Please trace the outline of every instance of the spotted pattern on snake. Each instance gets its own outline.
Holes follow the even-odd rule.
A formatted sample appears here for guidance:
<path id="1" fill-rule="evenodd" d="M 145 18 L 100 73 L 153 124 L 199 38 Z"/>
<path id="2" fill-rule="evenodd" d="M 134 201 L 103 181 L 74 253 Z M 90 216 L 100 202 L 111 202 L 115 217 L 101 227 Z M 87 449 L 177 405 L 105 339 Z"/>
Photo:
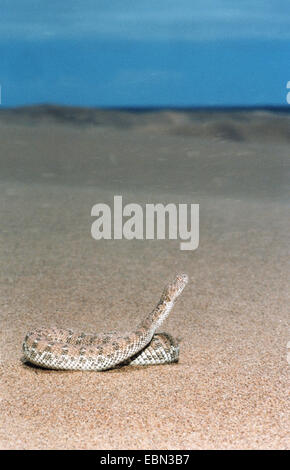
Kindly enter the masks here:
<path id="1" fill-rule="evenodd" d="M 166 333 L 154 333 L 168 316 L 177 298 L 182 292 L 188 281 L 188 276 L 184 274 L 178 274 L 171 283 L 166 286 L 158 303 L 154 310 L 142 320 L 134 331 L 123 334 L 113 332 L 97 334 L 75 333 L 71 330 L 55 328 L 40 328 L 27 333 L 23 343 L 23 351 L 25 359 L 31 363 L 45 368 L 65 370 L 88 370 L 101 371 L 122 365 L 150 365 L 177 362 L 179 357 L 179 346 L 177 341 L 170 335 Z"/>

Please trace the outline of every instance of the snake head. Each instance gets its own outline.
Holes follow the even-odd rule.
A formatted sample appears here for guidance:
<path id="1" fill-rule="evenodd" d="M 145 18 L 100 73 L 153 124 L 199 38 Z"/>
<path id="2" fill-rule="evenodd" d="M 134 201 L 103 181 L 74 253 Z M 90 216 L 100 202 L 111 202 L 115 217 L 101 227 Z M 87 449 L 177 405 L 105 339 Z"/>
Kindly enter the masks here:
<path id="1" fill-rule="evenodd" d="M 188 282 L 188 275 L 186 274 L 177 274 L 174 279 L 165 289 L 164 293 L 173 301 L 180 295 Z"/>

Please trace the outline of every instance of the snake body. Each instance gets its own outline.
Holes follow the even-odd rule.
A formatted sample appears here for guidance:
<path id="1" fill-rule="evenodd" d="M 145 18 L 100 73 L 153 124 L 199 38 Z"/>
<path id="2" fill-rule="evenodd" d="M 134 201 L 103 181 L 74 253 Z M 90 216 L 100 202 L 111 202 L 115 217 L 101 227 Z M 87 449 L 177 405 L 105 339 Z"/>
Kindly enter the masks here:
<path id="1" fill-rule="evenodd" d="M 170 335 L 166 333 L 154 333 L 168 316 L 177 298 L 182 292 L 188 281 L 188 276 L 184 274 L 178 274 L 173 281 L 166 286 L 158 303 L 154 310 L 142 320 L 133 332 L 122 334 L 115 332 L 96 334 L 75 333 L 71 330 L 55 328 L 40 328 L 27 333 L 23 343 L 23 351 L 25 359 L 32 363 L 45 368 L 67 370 L 88 370 L 101 371 L 125 364 L 136 365 L 150 365 L 177 362 L 179 354 L 179 346 L 176 340 Z"/>

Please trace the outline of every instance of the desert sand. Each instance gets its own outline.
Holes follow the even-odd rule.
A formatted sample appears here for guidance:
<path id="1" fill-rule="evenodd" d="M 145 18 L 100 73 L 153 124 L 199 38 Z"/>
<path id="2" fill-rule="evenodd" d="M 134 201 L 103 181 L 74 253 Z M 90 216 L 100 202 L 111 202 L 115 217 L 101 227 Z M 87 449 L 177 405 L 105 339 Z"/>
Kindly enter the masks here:
<path id="1" fill-rule="evenodd" d="M 0 238 L 0 299 L 1 329 L 0 333 L 1 413 L 0 448 L 9 449 L 289 449 L 289 365 L 287 361 L 289 334 L 289 181 L 290 115 L 265 111 L 220 113 L 172 111 L 138 113 L 41 106 L 0 112 Z M 124 367 L 103 372 L 76 372 L 44 370 L 23 362 L 21 346 L 26 332 L 37 326 L 55 325 L 90 332 L 131 329 L 158 301 L 163 286 L 179 271 L 188 273 L 190 282 L 161 330 L 180 338 L 180 361 L 176 364 L 146 367 Z M 94 240 L 91 236 L 91 207 L 100 202 L 112 205 L 113 195 L 122 195 L 125 203 L 200 203 L 200 244 L 196 251 L 180 251 L 179 240 Z"/>

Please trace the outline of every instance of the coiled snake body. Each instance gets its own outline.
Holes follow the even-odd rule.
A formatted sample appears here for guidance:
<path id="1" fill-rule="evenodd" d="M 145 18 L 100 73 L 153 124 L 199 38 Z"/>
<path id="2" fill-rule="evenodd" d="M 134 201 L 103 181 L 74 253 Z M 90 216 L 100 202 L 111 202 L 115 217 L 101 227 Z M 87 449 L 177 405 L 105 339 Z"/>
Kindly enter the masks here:
<path id="1" fill-rule="evenodd" d="M 31 331 L 26 335 L 23 345 L 23 352 L 26 360 L 34 364 L 51 369 L 74 370 L 89 370 L 100 371 L 112 368 L 118 365 L 128 364 L 133 365 L 150 365 L 177 362 L 179 354 L 179 346 L 176 340 L 170 335 L 166 333 L 155 334 L 156 330 L 168 316 L 177 298 L 181 293 L 188 281 L 188 276 L 184 274 L 178 274 L 171 283 L 166 286 L 156 307 L 137 327 L 134 331 L 124 334 L 115 332 L 96 334 L 74 333 L 73 331 L 55 328 L 42 328 Z"/>

